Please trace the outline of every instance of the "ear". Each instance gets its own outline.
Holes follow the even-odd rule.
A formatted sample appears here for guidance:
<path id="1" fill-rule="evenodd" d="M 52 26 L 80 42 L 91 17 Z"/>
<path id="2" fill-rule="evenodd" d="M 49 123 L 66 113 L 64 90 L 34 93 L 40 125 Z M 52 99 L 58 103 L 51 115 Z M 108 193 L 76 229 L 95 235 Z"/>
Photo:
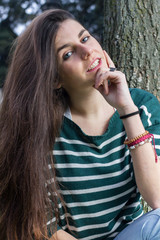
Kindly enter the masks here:
<path id="1" fill-rule="evenodd" d="M 62 86 L 61 82 L 60 84 L 59 82 L 56 88 L 57 90 L 61 88 Z"/>

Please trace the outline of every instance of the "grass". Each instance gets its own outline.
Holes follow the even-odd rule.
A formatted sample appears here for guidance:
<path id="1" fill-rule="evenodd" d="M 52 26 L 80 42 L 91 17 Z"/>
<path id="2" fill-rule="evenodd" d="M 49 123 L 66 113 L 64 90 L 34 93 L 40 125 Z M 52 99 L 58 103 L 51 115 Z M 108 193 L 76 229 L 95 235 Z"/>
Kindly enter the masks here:
<path id="1" fill-rule="evenodd" d="M 141 199 L 144 212 L 145 213 L 146 213 L 152 210 L 153 209 L 149 206 L 148 205 L 144 200 L 143 198 Z"/>

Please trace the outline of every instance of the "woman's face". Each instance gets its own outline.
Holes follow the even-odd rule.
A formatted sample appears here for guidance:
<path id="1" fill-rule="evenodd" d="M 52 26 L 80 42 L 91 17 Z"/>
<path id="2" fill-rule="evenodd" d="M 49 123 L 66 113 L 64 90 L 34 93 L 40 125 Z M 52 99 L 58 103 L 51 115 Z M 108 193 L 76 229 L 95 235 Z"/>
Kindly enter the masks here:
<path id="1" fill-rule="evenodd" d="M 99 68 L 104 67 L 108 67 L 105 58 L 103 51 L 100 45 L 96 39 L 90 35 L 90 33 L 81 25 L 77 22 L 69 19 L 64 21 L 61 25 L 58 31 L 56 38 L 55 45 L 57 53 L 58 59 L 58 64 L 60 80 L 60 84 L 69 94 L 73 91 L 83 91 L 87 88 L 93 86 L 96 74 Z"/>

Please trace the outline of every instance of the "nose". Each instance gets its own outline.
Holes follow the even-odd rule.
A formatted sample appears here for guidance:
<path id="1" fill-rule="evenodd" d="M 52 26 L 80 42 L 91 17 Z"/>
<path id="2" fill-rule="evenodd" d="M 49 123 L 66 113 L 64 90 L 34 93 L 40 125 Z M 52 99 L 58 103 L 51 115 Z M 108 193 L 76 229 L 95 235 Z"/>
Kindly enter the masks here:
<path id="1" fill-rule="evenodd" d="M 88 46 L 86 46 L 82 45 L 79 50 L 80 51 L 80 55 L 83 60 L 87 60 L 90 55 L 92 54 L 93 50 L 93 49 Z"/>

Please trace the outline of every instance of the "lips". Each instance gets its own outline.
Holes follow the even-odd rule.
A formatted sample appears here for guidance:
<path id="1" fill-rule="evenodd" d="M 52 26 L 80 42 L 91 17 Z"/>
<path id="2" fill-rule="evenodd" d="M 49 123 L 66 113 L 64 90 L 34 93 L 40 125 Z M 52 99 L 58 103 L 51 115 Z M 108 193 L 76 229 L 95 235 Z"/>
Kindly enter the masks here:
<path id="1" fill-rule="evenodd" d="M 96 70 L 94 69 L 98 69 L 97 68 L 101 63 L 101 58 L 96 58 L 91 64 L 88 69 L 87 72 L 90 72 Z"/>

